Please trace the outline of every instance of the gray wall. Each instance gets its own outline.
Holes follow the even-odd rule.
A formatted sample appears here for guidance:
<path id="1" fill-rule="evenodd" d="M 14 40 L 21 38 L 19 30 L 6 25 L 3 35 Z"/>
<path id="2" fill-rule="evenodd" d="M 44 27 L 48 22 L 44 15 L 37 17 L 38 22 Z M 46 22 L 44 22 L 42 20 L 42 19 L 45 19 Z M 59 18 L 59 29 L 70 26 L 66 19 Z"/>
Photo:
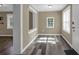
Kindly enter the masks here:
<path id="1" fill-rule="evenodd" d="M 19 5 L 14 4 L 16 5 L 13 5 L 14 12 L 13 13 L 14 17 L 13 18 L 14 25 L 13 32 L 13 50 L 12 54 L 20 54 L 21 50 L 21 15 L 20 17 L 21 13 L 21 5 L 17 4 Z"/>
<path id="2" fill-rule="evenodd" d="M 33 39 L 37 33 L 37 30 L 32 32 L 32 33 L 29 34 L 28 31 L 29 33 L 29 5 L 25 4 L 21 5 L 18 4 L 17 6 L 16 4 L 12 7 L 14 7 L 13 10 L 14 8 L 14 12 L 13 16 L 14 14 L 13 20 L 14 18 L 14 22 L 13 35 L 13 54 L 17 54 L 24 53 L 24 51 L 26 47 Z M 36 20 L 38 19 L 36 18 L 35 18 Z M 37 18 L 37 15 L 36 16 Z M 37 22 L 36 21 L 36 23 L 37 23 Z M 36 28 L 36 27 L 35 26 L 35 28 Z"/>
<path id="3" fill-rule="evenodd" d="M 29 5 L 27 5 L 25 4 L 23 5 L 23 33 L 22 34 L 23 34 L 23 40 L 22 40 L 23 50 L 33 39 L 36 35 L 38 31 L 38 30 L 35 30 L 36 31 L 30 32 L 31 31 L 37 28 L 37 20 L 39 19 L 37 17 L 38 17 L 38 14 L 35 13 L 33 12 L 35 14 L 35 17 L 34 20 L 35 20 L 35 23 L 34 24 L 35 24 L 35 26 L 34 29 L 31 30 L 29 30 L 29 11 L 31 10 L 29 9 Z M 30 32 L 30 33 L 29 32 Z"/>
<path id="4" fill-rule="evenodd" d="M 41 34 L 60 34 L 61 32 L 61 27 L 62 15 L 60 11 L 56 12 L 39 12 L 38 19 L 38 33 Z M 55 22 L 55 26 L 54 27 L 56 28 L 47 28 L 47 19 L 46 18 L 49 17 L 54 17 L 55 21 L 54 24 Z"/>
<path id="5" fill-rule="evenodd" d="M 21 7 L 23 7 L 23 12 L 22 10 L 23 14 L 23 41 L 21 42 L 23 42 L 22 46 L 23 44 L 23 50 L 29 42 L 29 40 L 30 42 L 28 33 L 29 25 L 29 12 L 27 11 L 29 11 L 28 7 L 29 9 L 28 5 L 25 4 Z"/>
<path id="6" fill-rule="evenodd" d="M 3 21 L 4 24 L 0 24 L 0 35 L 13 35 L 13 33 L 12 29 L 7 29 L 7 14 L 12 14 L 12 12 L 0 12 L 0 17 L 3 17 L 4 18 Z"/>

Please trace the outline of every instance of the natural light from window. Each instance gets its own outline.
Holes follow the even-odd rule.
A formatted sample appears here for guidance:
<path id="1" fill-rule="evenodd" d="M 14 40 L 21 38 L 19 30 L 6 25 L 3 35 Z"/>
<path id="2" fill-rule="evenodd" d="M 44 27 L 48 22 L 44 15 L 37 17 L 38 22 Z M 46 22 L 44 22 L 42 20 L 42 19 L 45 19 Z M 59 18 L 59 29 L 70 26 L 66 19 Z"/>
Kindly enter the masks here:
<path id="1" fill-rule="evenodd" d="M 63 12 L 63 30 L 68 33 L 70 33 L 70 6 L 66 8 Z"/>

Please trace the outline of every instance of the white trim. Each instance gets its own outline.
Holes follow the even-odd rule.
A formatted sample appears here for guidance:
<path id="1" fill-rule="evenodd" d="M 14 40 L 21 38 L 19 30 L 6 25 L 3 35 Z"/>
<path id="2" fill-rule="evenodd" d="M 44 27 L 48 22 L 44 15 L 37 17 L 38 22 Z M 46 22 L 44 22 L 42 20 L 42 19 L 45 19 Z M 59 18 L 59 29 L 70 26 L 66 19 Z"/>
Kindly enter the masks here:
<path id="1" fill-rule="evenodd" d="M 40 35 L 62 35 L 60 34 L 37 34 Z"/>
<path id="2" fill-rule="evenodd" d="M 7 29 L 13 29 L 13 26 L 11 26 L 10 21 L 11 23 L 11 19 L 9 18 L 13 18 L 13 14 L 7 14 Z M 13 19 L 12 20 L 13 22 Z"/>
<path id="3" fill-rule="evenodd" d="M 37 13 L 39 13 L 31 6 L 29 6 L 29 11 L 31 11 Z"/>
<path id="4" fill-rule="evenodd" d="M 71 47 L 72 48 L 79 54 L 79 52 L 77 52 L 75 48 L 71 45 L 63 34 L 60 35 L 65 39 L 65 40 Z"/>
<path id="5" fill-rule="evenodd" d="M 61 35 L 68 44 L 73 48 L 71 44 L 71 42 L 70 44 L 66 37 L 62 34 Z"/>
<path id="6" fill-rule="evenodd" d="M 14 36 L 12 35 L 0 35 L 1 36 Z"/>
<path id="7" fill-rule="evenodd" d="M 46 20 L 47 18 L 46 24 L 47 22 L 47 28 L 54 28 L 54 21 L 55 23 L 54 17 L 47 17 Z M 48 18 L 53 18 L 53 26 L 52 27 L 48 27 Z"/>
<path id="8" fill-rule="evenodd" d="M 63 18 L 64 18 L 64 13 L 69 10 L 70 11 L 70 20 L 69 20 L 69 24 L 71 20 L 71 6 L 69 6 L 67 7 L 62 11 L 62 15 L 63 17 L 62 18 L 63 19 L 62 22 L 63 24 L 62 24 L 62 30 L 67 33 L 70 34 L 70 29 L 69 29 L 69 31 L 67 29 L 64 29 L 64 24 L 65 23 Z M 66 21 L 67 24 L 67 21 Z M 70 25 L 69 28 L 70 28 Z M 64 22 L 64 23 L 63 22 Z"/>
<path id="9" fill-rule="evenodd" d="M 62 12 L 64 12 L 71 8 L 71 6 L 69 6 L 65 8 Z"/>
<path id="10" fill-rule="evenodd" d="M 51 11 L 37 11 L 40 12 L 60 12 L 60 10 L 56 11 L 49 10 Z"/>
<path id="11" fill-rule="evenodd" d="M 21 31 L 21 50 L 20 54 L 22 52 L 23 48 L 23 5 L 21 3 L 21 10 L 20 19 L 20 23 L 21 29 L 20 27 Z"/>
<path id="12" fill-rule="evenodd" d="M 38 30 L 37 29 L 36 27 L 35 29 L 29 30 L 28 34 L 32 33 Z"/>
<path id="13" fill-rule="evenodd" d="M 26 46 L 21 52 L 22 55 L 23 53 L 32 43 L 38 36 L 38 33 L 27 46 L 26 44 Z"/>

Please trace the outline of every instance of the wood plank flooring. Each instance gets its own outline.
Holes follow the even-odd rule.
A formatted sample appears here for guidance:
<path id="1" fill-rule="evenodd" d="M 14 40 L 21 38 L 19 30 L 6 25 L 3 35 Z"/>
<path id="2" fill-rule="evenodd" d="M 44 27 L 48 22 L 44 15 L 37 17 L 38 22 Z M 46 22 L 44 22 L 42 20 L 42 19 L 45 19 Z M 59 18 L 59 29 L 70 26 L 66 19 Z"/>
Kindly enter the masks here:
<path id="1" fill-rule="evenodd" d="M 39 35 L 32 44 L 28 47 L 24 53 L 24 55 L 65 55 L 65 54 L 64 50 L 68 50 L 72 48 L 65 42 L 65 41 L 61 36 L 57 36 L 45 35 Z M 0 37 L 0 55 L 11 55 L 11 54 L 13 47 L 13 38 L 11 37 Z"/>
<path id="2" fill-rule="evenodd" d="M 13 38 L 11 37 L 0 37 L 0 55 L 10 55 L 11 53 L 11 52 L 13 45 Z"/>
<path id="3" fill-rule="evenodd" d="M 36 39 L 31 45 L 31 46 L 28 47 L 24 53 L 26 55 L 65 55 L 65 54 L 64 50 L 71 49 L 71 47 L 65 42 L 61 36 L 57 36 L 45 35 L 39 35 Z"/>

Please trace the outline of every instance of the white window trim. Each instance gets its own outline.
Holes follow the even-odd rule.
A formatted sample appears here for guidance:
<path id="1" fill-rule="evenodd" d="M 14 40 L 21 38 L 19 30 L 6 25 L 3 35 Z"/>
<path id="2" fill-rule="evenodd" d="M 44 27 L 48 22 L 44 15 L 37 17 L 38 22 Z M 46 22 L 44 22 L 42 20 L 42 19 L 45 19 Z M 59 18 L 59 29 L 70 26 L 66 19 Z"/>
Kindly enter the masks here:
<path id="1" fill-rule="evenodd" d="M 47 26 L 47 28 L 54 28 L 54 23 L 55 25 L 54 21 L 55 23 L 54 17 L 47 17 L 47 22 L 46 20 Z M 48 26 L 48 18 L 53 18 L 53 26 L 51 27 Z"/>
<path id="2" fill-rule="evenodd" d="M 70 8 L 72 7 L 68 6 L 67 8 L 63 10 L 62 15 L 63 17 L 63 13 L 69 9 L 72 10 Z M 63 29 L 63 27 L 62 28 L 62 30 L 69 34 L 70 32 L 71 31 L 68 32 Z M 62 26 L 65 26 L 63 24 L 62 24 Z M 62 22 L 63 22 L 63 21 L 62 20 Z"/>
<path id="3" fill-rule="evenodd" d="M 38 13 L 32 6 L 29 6 L 29 11 L 33 13 L 33 29 L 30 30 L 32 30 L 36 28 L 35 25 L 36 25 L 35 22 L 35 14 L 39 14 Z"/>
<path id="4" fill-rule="evenodd" d="M 10 26 L 10 17 L 14 17 L 13 16 L 12 14 L 7 14 L 7 29 L 13 29 L 13 26 Z"/>
<path id="5" fill-rule="evenodd" d="M 62 11 L 64 12 L 71 8 L 69 5 L 67 8 Z"/>

